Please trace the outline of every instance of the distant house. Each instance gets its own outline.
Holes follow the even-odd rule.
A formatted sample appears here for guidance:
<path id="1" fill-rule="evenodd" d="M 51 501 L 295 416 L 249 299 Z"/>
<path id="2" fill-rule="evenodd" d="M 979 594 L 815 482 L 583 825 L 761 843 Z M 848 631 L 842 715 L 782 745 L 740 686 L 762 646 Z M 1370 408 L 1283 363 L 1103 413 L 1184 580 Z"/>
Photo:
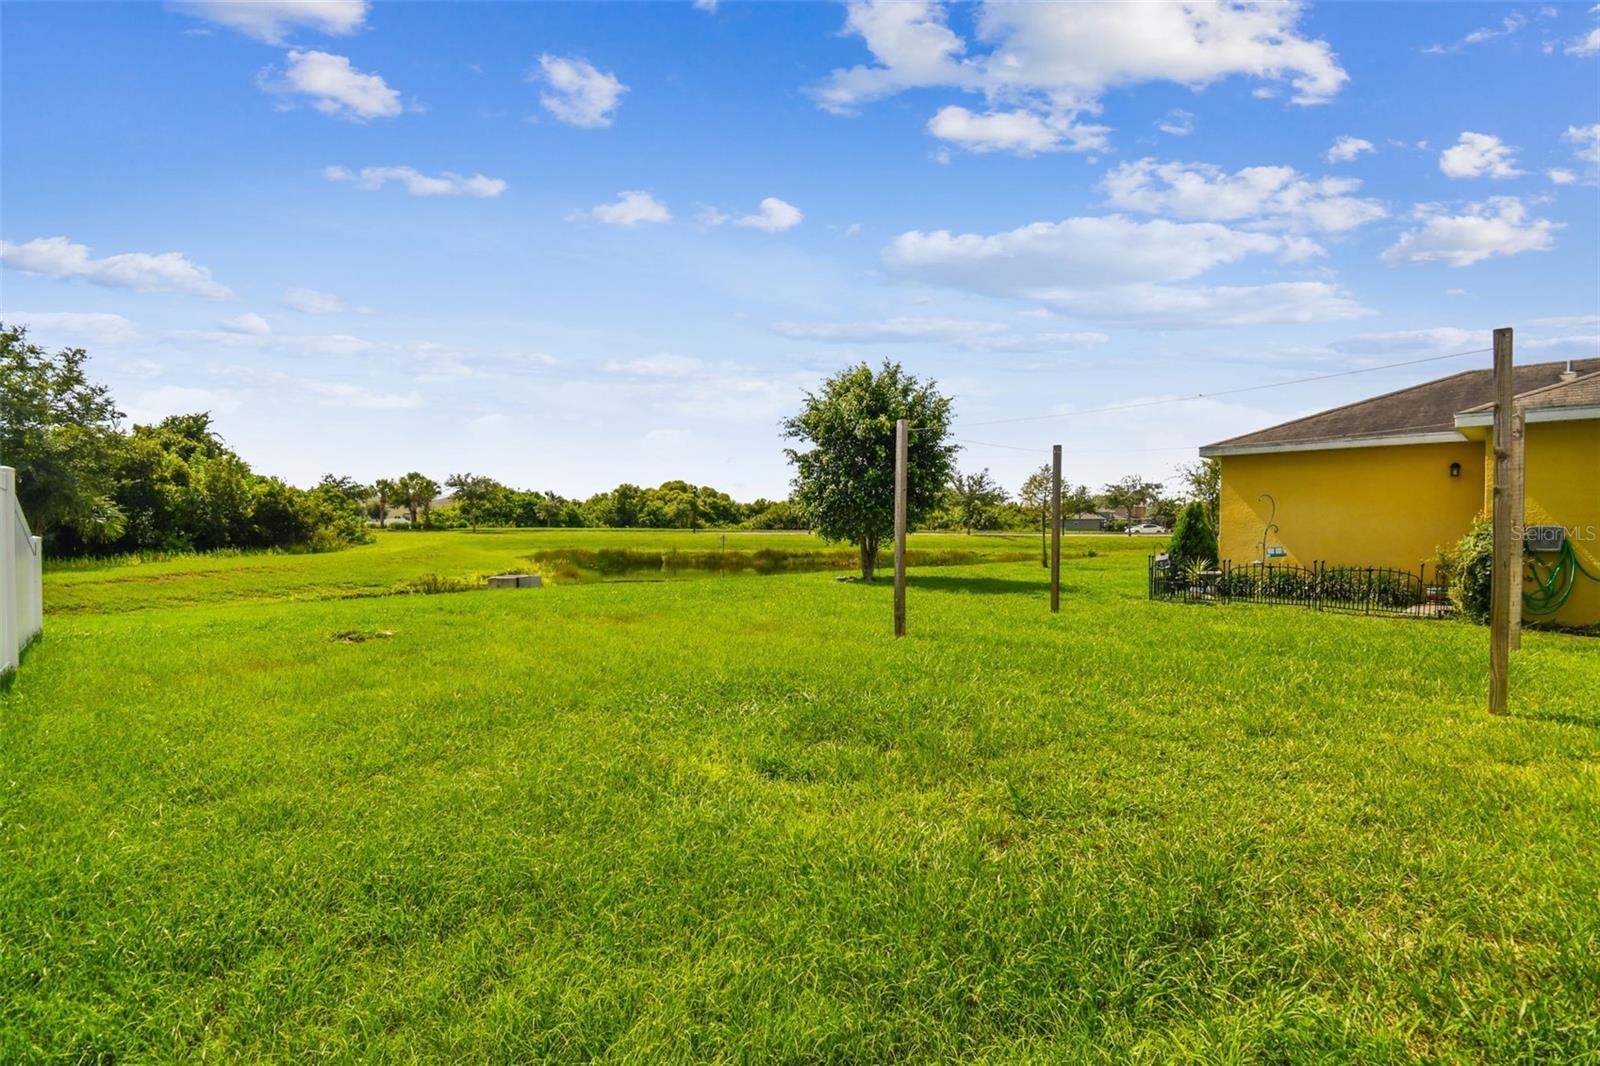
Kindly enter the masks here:
<path id="1" fill-rule="evenodd" d="M 1458 541 L 1477 515 L 1490 509 L 1493 486 L 1493 378 L 1490 370 L 1472 370 L 1202 447 L 1199 454 L 1221 460 L 1222 480 L 1219 521 L 1221 555 L 1237 564 L 1268 558 L 1283 562 L 1387 566 L 1414 570 L 1433 559 L 1438 548 Z M 1590 575 L 1600 572 L 1600 358 L 1518 366 L 1514 372 L 1515 407 L 1525 418 L 1525 510 L 1518 525 L 1563 527 L 1577 561 Z M 1550 620 L 1569 625 L 1600 624 L 1600 582 L 1579 575 L 1565 604 Z"/>
<path id="2" fill-rule="evenodd" d="M 1095 512 L 1082 512 L 1075 515 L 1063 517 L 1061 525 L 1064 531 L 1103 531 L 1106 527 L 1107 518 L 1102 514 Z"/>

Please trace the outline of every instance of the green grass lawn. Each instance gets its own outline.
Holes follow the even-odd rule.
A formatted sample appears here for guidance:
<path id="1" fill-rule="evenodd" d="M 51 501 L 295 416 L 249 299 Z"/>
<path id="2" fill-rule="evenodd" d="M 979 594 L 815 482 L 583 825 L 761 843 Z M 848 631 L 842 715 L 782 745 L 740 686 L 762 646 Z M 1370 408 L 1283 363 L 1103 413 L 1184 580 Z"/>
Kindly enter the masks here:
<path id="1" fill-rule="evenodd" d="M 253 556 L 60 571 L 47 576 L 47 633 L 0 704 L 0 1061 L 348 1060 L 455 1062 L 572 1061 L 1596 1061 L 1600 1053 L 1600 642 L 1531 632 L 1514 658 L 1513 717 L 1484 715 L 1487 631 L 1467 624 L 1322 615 L 1294 608 L 1185 606 L 1144 601 L 1144 541 L 1074 538 L 1060 614 L 1051 617 L 1037 559 L 915 570 L 907 640 L 892 640 L 889 585 L 840 583 L 832 573 L 556 585 L 535 591 L 376 596 L 426 572 L 466 577 L 500 570 L 562 536 L 668 548 L 679 540 L 578 533 L 391 535 L 368 547 L 328 556 Z M 1035 542 L 956 537 L 1002 555 Z"/>

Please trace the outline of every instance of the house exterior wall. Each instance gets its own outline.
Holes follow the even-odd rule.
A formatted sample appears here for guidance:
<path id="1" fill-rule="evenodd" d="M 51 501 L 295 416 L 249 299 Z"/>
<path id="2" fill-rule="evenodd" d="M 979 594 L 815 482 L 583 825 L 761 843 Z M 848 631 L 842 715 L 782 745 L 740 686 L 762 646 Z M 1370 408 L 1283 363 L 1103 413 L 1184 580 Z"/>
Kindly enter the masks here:
<path id="1" fill-rule="evenodd" d="M 1580 563 L 1591 574 L 1600 576 L 1600 419 L 1526 423 L 1524 441 L 1524 525 L 1558 525 L 1565 528 Z M 1525 615 L 1526 622 L 1549 621 L 1568 626 L 1600 625 L 1600 583 L 1579 575 L 1565 606 L 1553 615 L 1539 617 Z M 1492 508 L 1493 468 L 1492 447 L 1485 447 L 1484 494 L 1480 505 L 1486 512 Z M 1484 430 L 1488 443 L 1492 443 L 1492 430 Z"/>
<path id="2" fill-rule="evenodd" d="M 1221 555 L 1239 565 L 1259 559 L 1263 530 L 1274 510 L 1261 496 L 1268 493 L 1275 501 L 1277 530 L 1267 542 L 1287 549 L 1282 561 L 1304 566 L 1319 560 L 1332 564 L 1384 566 L 1415 571 L 1423 562 L 1432 563 L 1438 547 L 1458 541 L 1482 507 L 1484 495 L 1484 444 L 1464 439 L 1458 442 L 1299 451 L 1223 456 L 1219 518 Z M 1450 464 L 1460 463 L 1460 475 L 1451 478 Z"/>

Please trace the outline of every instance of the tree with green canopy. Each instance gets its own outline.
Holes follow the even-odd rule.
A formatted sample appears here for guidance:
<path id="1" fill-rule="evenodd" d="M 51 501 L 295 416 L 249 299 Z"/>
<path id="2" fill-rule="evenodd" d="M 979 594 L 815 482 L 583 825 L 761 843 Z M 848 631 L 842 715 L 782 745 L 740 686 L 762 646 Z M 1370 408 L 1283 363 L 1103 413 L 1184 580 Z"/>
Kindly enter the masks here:
<path id="1" fill-rule="evenodd" d="M 0 322 L 0 461 L 18 471 L 18 498 L 33 533 L 47 538 L 57 526 L 73 526 L 91 540 L 111 540 L 121 535 L 126 520 L 113 499 L 113 471 L 121 438 L 117 428 L 121 416 L 105 387 L 89 381 L 85 368 L 87 353 L 82 349 L 63 349 L 52 355 L 28 340 L 26 327 L 9 327 Z"/>
<path id="2" fill-rule="evenodd" d="M 976 473 L 966 474 L 957 471 L 952 478 L 950 487 L 953 495 L 954 511 L 958 522 L 969 536 L 975 529 L 989 529 L 998 524 L 998 508 L 1006 502 L 1007 494 L 992 478 L 988 470 L 984 469 Z"/>
<path id="3" fill-rule="evenodd" d="M 873 579 L 879 543 L 893 536 L 896 420 L 905 418 L 913 429 L 909 436 L 907 470 L 907 524 L 918 523 L 935 508 L 953 470 L 956 447 L 947 442 L 953 402 L 939 393 L 933 381 L 923 382 L 905 373 L 900 365 L 885 361 L 877 372 L 865 363 L 846 369 L 827 379 L 818 391 L 806 393 L 801 411 L 781 423 L 785 436 L 801 444 L 784 452 L 794 467 L 794 500 L 807 513 L 813 529 L 827 542 L 847 541 L 858 548 L 862 580 Z"/>
<path id="4" fill-rule="evenodd" d="M 451 475 L 444 483 L 451 490 L 461 516 L 466 520 L 473 531 L 493 510 L 498 498 L 505 492 L 504 487 L 491 478 L 469 473 Z"/>

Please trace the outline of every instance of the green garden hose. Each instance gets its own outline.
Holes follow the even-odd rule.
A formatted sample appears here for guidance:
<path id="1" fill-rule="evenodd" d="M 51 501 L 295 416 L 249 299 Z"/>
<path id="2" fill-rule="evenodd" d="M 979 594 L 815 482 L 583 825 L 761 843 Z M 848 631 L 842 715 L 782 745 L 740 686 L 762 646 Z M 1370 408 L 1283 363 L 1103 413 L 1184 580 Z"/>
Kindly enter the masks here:
<path id="1" fill-rule="evenodd" d="M 1569 539 L 1564 541 L 1553 563 L 1545 563 L 1536 556 L 1529 556 L 1528 568 L 1535 583 L 1534 590 L 1523 593 L 1524 612 L 1531 615 L 1547 615 L 1556 613 L 1567 601 L 1580 575 L 1594 581 L 1600 581 L 1600 577 L 1590 573 L 1581 563 Z"/>

